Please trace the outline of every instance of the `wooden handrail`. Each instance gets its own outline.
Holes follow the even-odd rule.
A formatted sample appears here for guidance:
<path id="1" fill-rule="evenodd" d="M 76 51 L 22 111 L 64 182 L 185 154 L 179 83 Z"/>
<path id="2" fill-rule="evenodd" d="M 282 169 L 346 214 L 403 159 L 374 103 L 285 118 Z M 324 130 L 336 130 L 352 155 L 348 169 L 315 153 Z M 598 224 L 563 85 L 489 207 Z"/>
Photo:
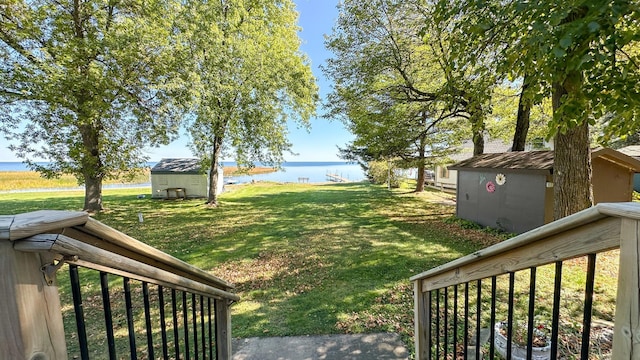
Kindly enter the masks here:
<path id="1" fill-rule="evenodd" d="M 106 271 L 116 274 L 155 284 L 216 298 L 237 301 L 241 298 L 237 295 L 181 276 L 131 259 L 84 243 L 60 234 L 41 234 L 14 242 L 14 250 L 28 252 L 40 252 L 45 251 L 64 256 L 66 262 L 101 271 Z"/>
<path id="2" fill-rule="evenodd" d="M 0 287 L 5 295 L 0 307 L 0 315 L 9 320 L 0 327 L 0 348 L 8 358 L 42 359 L 40 358 L 63 359 L 67 357 L 59 296 L 53 279 L 60 261 L 157 285 L 210 298 L 215 301 L 216 341 L 216 351 L 219 359 L 231 359 L 231 347 L 230 305 L 240 297 L 231 292 L 233 285 L 183 261 L 156 249 L 93 219 L 87 213 L 50 210 L 43 210 L 19 215 L 0 216 L 0 274 Z M 35 327 L 34 318 L 40 323 Z"/>
<path id="3" fill-rule="evenodd" d="M 416 359 L 430 358 L 430 350 L 428 344 L 430 329 L 425 319 L 430 318 L 432 310 L 428 304 L 431 300 L 431 291 L 543 265 L 618 248 L 621 250 L 613 347 L 613 359 L 640 358 L 640 348 L 634 345 L 640 337 L 640 299 L 637 295 L 640 288 L 640 203 L 608 203 L 598 205 L 515 237 L 419 274 L 410 278 L 414 283 L 414 299 Z"/>

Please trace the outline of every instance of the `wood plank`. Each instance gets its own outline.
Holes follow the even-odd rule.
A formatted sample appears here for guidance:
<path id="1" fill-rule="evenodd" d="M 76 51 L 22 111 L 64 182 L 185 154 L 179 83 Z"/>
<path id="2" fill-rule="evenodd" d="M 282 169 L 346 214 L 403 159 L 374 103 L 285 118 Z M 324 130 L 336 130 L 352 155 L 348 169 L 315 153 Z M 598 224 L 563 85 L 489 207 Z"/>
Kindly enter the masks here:
<path id="1" fill-rule="evenodd" d="M 10 237 L 10 229 L 15 217 L 14 215 L 0 215 L 0 240 L 8 240 Z"/>
<path id="2" fill-rule="evenodd" d="M 83 261 L 82 265 L 99 270 L 106 268 L 137 275 L 149 279 L 156 279 L 164 283 L 184 288 L 207 296 L 223 298 L 238 301 L 239 297 L 235 294 L 228 292 L 223 289 L 213 287 L 137 261 L 94 247 L 61 234 L 40 234 L 27 239 L 20 240 L 16 245 L 16 249 L 23 251 L 41 251 L 44 243 L 51 243 L 50 252 L 67 256 L 77 256 L 79 260 Z M 91 264 L 97 264 L 100 268 L 91 266 Z M 70 264 L 76 261 L 69 261 Z"/>
<path id="3" fill-rule="evenodd" d="M 215 329 L 216 341 L 216 349 L 217 359 L 230 360 L 232 355 L 231 332 L 231 317 L 230 304 L 225 300 L 215 300 L 215 319 L 216 325 Z"/>
<path id="4" fill-rule="evenodd" d="M 89 218 L 85 225 L 77 228 L 77 229 L 95 236 L 100 240 L 113 244 L 119 247 L 130 251 L 129 256 L 143 262 L 159 267 L 166 269 L 173 269 L 190 275 L 189 277 L 208 284 L 230 290 L 236 288 L 233 284 L 217 277 L 205 271 L 139 241 L 96 220 Z M 103 245 L 99 245 L 93 241 L 92 246 L 103 247 Z M 143 257 L 133 256 L 134 253 Z M 146 261 L 141 259 L 148 259 Z M 78 240 L 84 240 L 80 238 Z"/>
<path id="5" fill-rule="evenodd" d="M 86 223 L 90 216 L 85 212 L 77 212 L 54 210 L 40 210 L 16 215 L 10 229 L 9 240 L 15 240 L 32 236 L 37 234 L 50 232 L 67 227 L 76 226 Z"/>
<path id="6" fill-rule="evenodd" d="M 619 272 L 618 281 L 618 290 L 616 302 L 615 322 L 612 355 L 612 359 L 640 359 L 640 348 L 638 344 L 640 340 L 640 238 L 640 223 L 634 219 L 624 219 L 622 223 Z"/>
<path id="7" fill-rule="evenodd" d="M 15 251 L 11 242 L 7 241 L 0 241 L 0 287 L 3 297 L 0 307 L 0 348 L 2 352 L 1 358 L 12 359 L 67 359 L 67 355 L 60 301 L 57 286 L 48 286 L 40 269 L 43 264 L 40 254 Z"/>
<path id="8" fill-rule="evenodd" d="M 447 266 L 447 272 L 439 272 L 435 275 L 423 279 L 422 290 L 427 291 L 507 273 L 577 257 L 590 253 L 595 253 L 617 248 L 619 243 L 621 219 L 609 217 L 581 227 L 527 244 L 523 244 L 519 247 L 501 252 L 490 252 L 486 256 L 483 250 L 474 254 L 474 262 L 469 262 L 457 267 Z"/>
<path id="9" fill-rule="evenodd" d="M 148 256 L 137 249 L 132 250 L 129 247 L 125 248 L 117 244 L 125 245 L 118 241 L 106 241 L 98 237 L 87 232 L 81 231 L 81 228 L 66 228 L 61 233 L 66 236 L 95 247 L 129 258 L 178 275 L 219 288 L 230 290 L 234 288 L 228 287 L 229 283 L 221 280 L 216 277 L 207 277 L 197 276 L 201 273 L 194 274 L 194 271 L 186 272 L 184 266 L 178 267 L 174 267 L 175 263 L 169 263 L 161 261 L 158 257 L 152 257 Z"/>
<path id="10" fill-rule="evenodd" d="M 599 209 L 603 208 L 599 204 L 594 207 L 590 208 L 522 234 L 492 246 L 486 248 L 466 256 L 426 271 L 410 278 L 413 281 L 433 276 L 437 274 L 447 272 L 453 269 L 475 262 L 479 258 L 484 258 L 494 256 L 529 244 L 558 234 L 566 232 L 572 229 L 592 223 L 609 216 L 601 213 Z"/>
<path id="11" fill-rule="evenodd" d="M 622 203 L 601 203 L 596 206 L 601 213 L 610 216 L 626 218 L 640 220 L 640 203 L 636 202 L 624 202 Z"/>
<path id="12" fill-rule="evenodd" d="M 431 309 L 430 305 L 431 299 L 431 293 L 422 291 L 422 281 L 414 281 L 414 330 L 415 352 L 416 360 L 431 359 L 429 340 L 431 337 L 431 327 L 429 321 L 431 314 Z"/>

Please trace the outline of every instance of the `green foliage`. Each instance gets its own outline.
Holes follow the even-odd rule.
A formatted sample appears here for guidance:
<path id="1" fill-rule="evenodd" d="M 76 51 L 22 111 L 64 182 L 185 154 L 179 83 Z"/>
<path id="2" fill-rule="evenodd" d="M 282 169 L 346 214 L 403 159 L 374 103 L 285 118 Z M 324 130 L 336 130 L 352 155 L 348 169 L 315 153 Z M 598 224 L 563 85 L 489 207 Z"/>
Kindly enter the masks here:
<path id="1" fill-rule="evenodd" d="M 424 166 L 449 153 L 465 139 L 482 135 L 484 128 L 484 117 L 488 111 L 486 91 L 492 80 L 474 78 L 471 74 L 457 71 L 448 66 L 449 53 L 446 41 L 437 28 L 430 32 L 419 31 L 427 18 L 426 10 L 411 2 L 392 0 L 369 0 L 364 3 L 360 1 L 345 1 L 340 4 L 340 15 L 332 33 L 326 40 L 327 48 L 334 54 L 322 69 L 335 82 L 326 104 L 326 117 L 343 121 L 356 139 L 344 149 L 346 158 L 363 162 L 392 157 L 404 162 L 404 166 Z"/>
<path id="2" fill-rule="evenodd" d="M 388 185 L 394 188 L 400 187 L 400 177 L 399 175 L 400 171 L 395 165 L 394 161 L 372 161 L 368 163 L 367 176 L 373 184 L 381 184 Z"/>
<path id="3" fill-rule="evenodd" d="M 568 90 L 549 125 L 550 136 L 577 126 L 584 121 L 594 122 L 607 114 L 615 114 L 609 118 L 603 135 L 605 140 L 617 135 L 626 134 L 637 129 L 640 94 L 636 85 L 640 79 L 639 56 L 637 51 L 640 13 L 639 2 L 581 1 L 560 2 L 540 0 L 530 2 L 510 1 L 492 1 L 479 3 L 474 1 L 461 0 L 453 2 L 441 1 L 438 5 L 437 20 L 445 22 L 457 29 L 454 43 L 456 56 L 461 63 L 485 65 L 486 70 L 511 79 L 521 78 L 526 73 L 530 75 L 535 86 L 530 95 L 538 102 L 550 96 L 553 84 L 560 84 Z"/>
<path id="4" fill-rule="evenodd" d="M 296 28 L 297 15 L 292 1 L 286 0 L 276 2 L 263 0 L 248 4 L 243 1 L 230 0 L 218 2 L 196 2 L 187 4 L 180 26 L 186 37 L 185 49 L 191 55 L 185 65 L 193 81 L 191 85 L 196 95 L 196 101 L 189 127 L 190 141 L 194 153 L 202 159 L 205 167 L 215 169 L 222 155 L 232 156 L 242 167 L 251 167 L 256 161 L 277 166 L 283 161 L 283 154 L 291 149 L 291 145 L 287 139 L 287 121 L 293 120 L 303 127 L 308 127 L 318 99 L 317 88 L 308 60 L 299 50 L 300 44 Z"/>
<path id="5" fill-rule="evenodd" d="M 91 210 L 99 210 L 101 206 L 99 189 L 103 178 L 115 177 L 131 168 L 140 167 L 146 160 L 142 151 L 145 146 L 167 143 L 175 133 L 186 100 L 180 84 L 179 61 L 174 55 L 175 38 L 171 30 L 178 4 L 168 0 L 154 0 L 143 5 L 133 2 L 111 2 L 99 0 L 68 2 L 16 0 L 1 5 L 0 30 L 0 129 L 11 142 L 10 149 L 32 167 L 50 178 L 64 173 L 74 175 L 80 183 L 87 183 L 87 195 L 93 203 Z M 43 159 L 51 163 L 47 166 L 40 166 L 33 159 Z"/>
<path id="6" fill-rule="evenodd" d="M 521 84 L 517 82 L 501 86 L 495 88 L 491 98 L 492 111 L 487 120 L 487 131 L 492 139 L 500 139 L 509 145 L 513 141 L 517 115 L 519 97 L 521 89 Z M 552 118 L 551 99 L 543 99 L 541 104 L 532 104 L 530 119 L 530 125 L 527 136 L 527 145 L 535 149 L 541 148 L 548 137 L 548 124 Z"/>

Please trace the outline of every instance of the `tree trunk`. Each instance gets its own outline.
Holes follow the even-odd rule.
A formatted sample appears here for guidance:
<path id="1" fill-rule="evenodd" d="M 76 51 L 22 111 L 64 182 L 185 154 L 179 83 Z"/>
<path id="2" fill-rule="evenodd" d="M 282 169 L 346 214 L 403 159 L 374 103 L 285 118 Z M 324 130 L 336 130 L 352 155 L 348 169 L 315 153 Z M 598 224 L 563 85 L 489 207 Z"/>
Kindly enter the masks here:
<path id="1" fill-rule="evenodd" d="M 593 206 L 593 197 L 591 179 L 592 171 L 588 121 L 584 118 L 579 125 L 563 133 L 559 132 L 556 137 L 555 142 L 553 175 L 554 183 L 554 219 L 556 220 Z M 570 74 L 563 84 L 554 83 L 552 100 L 554 113 L 558 111 L 561 104 L 563 95 L 568 94 L 568 89 L 574 91 L 580 88 L 576 82 L 581 82 L 580 74 Z M 569 120 L 565 114 L 559 121 L 566 124 Z M 568 84 L 569 80 L 573 83 Z"/>
<path id="2" fill-rule="evenodd" d="M 211 156 L 211 162 L 209 174 L 208 204 L 208 205 L 213 206 L 218 206 L 218 202 L 217 198 L 219 194 L 217 192 L 217 185 L 220 174 L 219 170 L 220 166 L 220 158 L 222 146 L 222 137 L 218 136 L 214 136 L 214 143 L 213 150 Z"/>
<path id="3" fill-rule="evenodd" d="M 530 119 L 531 101 L 525 97 L 525 93 L 530 85 L 528 76 L 525 74 L 519 101 L 517 115 L 517 121 L 512 146 L 512 151 L 524 151 L 530 123 Z"/>
<path id="4" fill-rule="evenodd" d="M 484 117 L 480 106 L 474 102 L 472 102 L 469 109 L 470 119 L 472 127 L 472 139 L 474 146 L 473 156 L 484 154 L 484 147 L 485 143 L 484 139 L 485 131 L 485 126 Z"/>
<path id="5" fill-rule="evenodd" d="M 89 176 L 85 175 L 85 195 L 84 210 L 90 212 L 98 212 L 103 210 L 102 195 L 102 177 Z"/>
<path id="6" fill-rule="evenodd" d="M 99 143 L 99 139 L 100 127 L 93 124 L 87 124 L 79 126 L 84 148 L 84 154 L 81 160 L 83 178 L 85 186 L 85 193 L 84 210 L 90 212 L 98 212 L 103 210 L 102 197 L 102 182 L 105 174 L 100 156 Z"/>
<path id="7" fill-rule="evenodd" d="M 423 192 L 425 185 L 425 144 L 424 137 L 420 138 L 419 158 L 418 167 L 417 182 L 415 192 Z"/>

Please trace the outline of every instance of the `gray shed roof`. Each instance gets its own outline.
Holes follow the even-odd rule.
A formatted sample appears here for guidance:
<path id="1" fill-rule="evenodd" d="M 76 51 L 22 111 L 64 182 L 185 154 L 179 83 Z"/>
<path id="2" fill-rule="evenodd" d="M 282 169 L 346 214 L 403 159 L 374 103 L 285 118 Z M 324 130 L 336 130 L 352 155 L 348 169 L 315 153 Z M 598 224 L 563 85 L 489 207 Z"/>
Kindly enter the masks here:
<path id="1" fill-rule="evenodd" d="M 553 170 L 554 156 L 554 151 L 530 151 L 526 152 L 512 152 L 493 154 L 485 154 L 476 156 L 466 160 L 461 161 L 448 167 L 450 169 L 456 170 L 463 169 L 498 169 L 521 170 L 548 171 L 550 174 Z M 637 172 L 640 172 L 640 161 L 632 157 L 615 150 L 606 148 L 592 150 L 592 158 L 600 158 Z"/>
<path id="2" fill-rule="evenodd" d="M 164 158 L 151 169 L 151 174 L 167 174 L 186 173 L 195 174 L 200 173 L 201 166 L 200 165 L 200 159 L 194 158 Z"/>
<path id="3" fill-rule="evenodd" d="M 482 169 L 494 169 L 531 170 L 544 170 L 551 171 L 553 167 L 554 155 L 554 151 L 531 151 L 529 152 L 514 152 L 487 154 L 479 155 L 459 162 L 448 167 L 450 169 L 456 170 L 469 168 Z"/>

